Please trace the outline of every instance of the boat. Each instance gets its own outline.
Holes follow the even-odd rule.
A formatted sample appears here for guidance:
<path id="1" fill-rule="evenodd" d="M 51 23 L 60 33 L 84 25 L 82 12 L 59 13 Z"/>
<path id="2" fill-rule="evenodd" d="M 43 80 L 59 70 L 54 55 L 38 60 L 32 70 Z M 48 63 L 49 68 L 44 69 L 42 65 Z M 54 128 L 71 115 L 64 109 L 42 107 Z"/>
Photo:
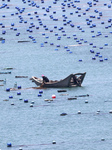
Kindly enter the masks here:
<path id="1" fill-rule="evenodd" d="M 49 80 L 49 82 L 47 82 L 43 83 L 43 79 L 33 76 L 31 76 L 33 77 L 29 79 L 33 81 L 31 82 L 33 82 L 38 86 L 45 88 L 58 88 L 73 87 L 78 87 L 79 86 L 80 87 L 83 81 L 86 74 L 86 72 L 83 73 L 81 73 L 71 74 L 65 78 L 60 80 L 56 80 L 52 81 L 54 80 Z"/>
<path id="2" fill-rule="evenodd" d="M 28 78 L 28 76 L 15 76 L 15 78 Z"/>
<path id="3" fill-rule="evenodd" d="M 18 41 L 18 43 L 22 43 L 29 42 L 31 41 Z"/>
<path id="4" fill-rule="evenodd" d="M 11 72 L 0 72 L 0 74 L 11 74 Z"/>

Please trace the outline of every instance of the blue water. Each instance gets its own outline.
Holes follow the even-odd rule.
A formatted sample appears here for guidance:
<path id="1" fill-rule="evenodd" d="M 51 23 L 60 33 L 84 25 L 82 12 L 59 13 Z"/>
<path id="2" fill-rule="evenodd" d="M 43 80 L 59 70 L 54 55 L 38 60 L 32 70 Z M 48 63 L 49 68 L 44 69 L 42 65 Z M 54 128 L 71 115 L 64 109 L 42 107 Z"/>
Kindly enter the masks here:
<path id="1" fill-rule="evenodd" d="M 57 1 L 45 0 L 43 4 L 42 1 L 18 1 L 13 0 L 7 1 L 6 0 L 1 2 L 0 7 L 0 37 L 2 37 L 6 40 L 0 41 L 0 72 L 4 72 L 11 71 L 11 74 L 0 74 L 0 80 L 6 80 L 6 83 L 0 82 L 0 133 L 0 150 L 18 150 L 20 147 L 24 150 L 80 150 L 84 150 L 88 149 L 93 150 L 99 149 L 110 150 L 112 146 L 112 116 L 109 112 L 112 108 L 111 104 L 112 100 L 111 92 L 112 86 L 112 69 L 111 65 L 112 57 L 112 45 L 111 41 L 112 37 L 111 19 L 111 1 L 97 0 L 92 1 L 82 0 L 78 1 L 68 0 L 59 0 Z M 42 89 L 43 93 L 41 97 L 38 96 L 40 90 L 30 88 L 37 86 L 29 79 L 33 76 L 41 77 L 42 74 L 46 75 L 49 79 L 56 80 L 62 79 L 72 73 L 76 73 L 79 72 L 87 72 L 82 87 L 72 88 L 64 88 L 68 91 L 64 93 L 57 93 L 58 88 L 52 89 Z M 18 86 L 22 86 L 21 90 L 6 92 L 6 88 L 13 88 L 16 81 Z M 77 97 L 77 100 L 68 100 L 69 97 L 89 94 L 89 97 Z M 51 103 L 43 101 L 46 99 L 51 99 L 53 94 L 57 96 Z M 15 76 L 28 76 L 28 78 L 15 78 Z M 11 143 L 12 147 L 8 148 L 6 143 Z M 60 116 L 61 113 L 67 113 L 67 116 Z M 33 107 L 29 107 L 32 101 L 34 101 Z M 28 41 L 30 42 L 19 43 L 17 41 Z M 11 70 L 6 70 L 3 68 L 14 68 Z M 28 103 L 24 103 L 24 99 L 28 99 Z M 17 92 L 21 92 L 21 95 L 17 95 Z M 56 144 L 52 144 L 52 141 L 56 141 Z M 86 25 L 88 21 L 91 25 Z M 10 25 L 14 23 L 14 27 Z M 35 28 L 39 26 L 39 30 Z M 19 36 L 15 35 L 19 32 Z M 88 99 L 88 103 L 84 102 Z M 81 114 L 77 113 L 81 110 Z M 13 95 L 13 98 L 8 98 Z M 4 30 L 6 33 L 2 34 Z"/>

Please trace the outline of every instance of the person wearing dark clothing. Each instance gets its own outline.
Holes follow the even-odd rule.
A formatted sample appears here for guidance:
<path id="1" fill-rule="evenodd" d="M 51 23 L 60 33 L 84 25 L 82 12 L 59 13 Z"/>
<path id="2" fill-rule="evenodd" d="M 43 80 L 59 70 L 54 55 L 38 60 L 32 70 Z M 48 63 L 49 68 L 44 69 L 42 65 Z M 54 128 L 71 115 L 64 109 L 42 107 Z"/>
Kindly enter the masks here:
<path id="1" fill-rule="evenodd" d="M 49 82 L 49 80 L 46 76 L 42 75 L 43 81 L 43 83 L 48 82 Z"/>
<path id="2" fill-rule="evenodd" d="M 81 86 L 81 81 L 78 77 L 77 79 L 77 76 L 74 76 L 73 79 L 74 80 L 74 84 L 78 85 L 76 86 Z"/>

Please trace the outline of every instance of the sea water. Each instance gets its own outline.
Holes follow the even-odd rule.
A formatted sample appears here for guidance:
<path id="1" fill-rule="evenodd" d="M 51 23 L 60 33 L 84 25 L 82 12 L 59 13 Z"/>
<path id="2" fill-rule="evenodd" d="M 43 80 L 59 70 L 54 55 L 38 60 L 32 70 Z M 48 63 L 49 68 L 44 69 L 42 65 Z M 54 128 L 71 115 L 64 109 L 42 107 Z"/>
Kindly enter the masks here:
<path id="1" fill-rule="evenodd" d="M 111 64 L 112 58 L 112 54 L 111 50 L 112 46 L 111 40 L 112 36 L 111 19 L 111 1 L 98 0 L 90 1 L 84 0 L 77 1 L 67 0 L 49 1 L 51 0 L 39 1 L 18 1 L 13 0 L 7 1 L 6 0 L 1 2 L 1 7 L 7 4 L 5 7 L 0 9 L 0 21 L 3 25 L 0 25 L 0 37 L 4 37 L 5 41 L 0 41 L 0 73 L 11 71 L 11 74 L 0 74 L 0 80 L 4 80 L 7 82 L 0 82 L 0 130 L 0 149 L 5 150 L 9 149 L 14 150 L 18 150 L 20 147 L 24 150 L 65 150 L 81 150 L 92 149 L 90 150 L 103 149 L 110 150 L 112 146 L 112 130 L 111 132 L 112 116 L 109 112 L 112 108 L 111 104 L 112 100 L 111 91 L 112 85 L 112 69 Z M 42 74 L 46 75 L 49 79 L 56 80 L 62 79 L 73 73 L 85 72 L 87 73 L 81 87 L 71 88 L 32 89 L 37 86 L 29 79 L 33 76 L 41 77 Z M 7 92 L 6 91 L 7 88 L 13 88 L 15 83 L 23 88 Z M 52 99 L 52 95 L 56 95 L 56 98 L 51 101 L 46 102 L 45 99 Z M 28 78 L 15 78 L 15 76 L 28 76 Z M 74 97 L 77 96 L 77 100 L 68 100 L 68 98 Z M 66 90 L 66 92 L 60 93 L 57 90 Z M 63 113 L 67 113 L 67 116 L 59 116 Z M 6 147 L 10 142 L 13 147 Z M 33 107 L 30 108 L 32 101 L 34 101 Z M 44 93 L 38 96 L 40 90 Z M 87 25 L 87 21 L 89 18 L 90 25 Z M 24 103 L 24 100 L 28 100 L 28 103 Z M 25 42 L 17 43 L 19 41 L 27 41 Z M 16 94 L 21 91 L 21 95 Z M 56 144 L 51 143 L 55 140 Z M 98 15 L 102 12 L 102 16 Z M 10 25 L 14 23 L 14 27 Z M 70 26 L 74 24 L 74 28 Z M 35 28 L 39 26 L 39 30 Z M 1 33 L 5 30 L 5 34 Z M 15 35 L 19 32 L 19 36 Z M 81 114 L 77 114 L 80 110 Z"/>

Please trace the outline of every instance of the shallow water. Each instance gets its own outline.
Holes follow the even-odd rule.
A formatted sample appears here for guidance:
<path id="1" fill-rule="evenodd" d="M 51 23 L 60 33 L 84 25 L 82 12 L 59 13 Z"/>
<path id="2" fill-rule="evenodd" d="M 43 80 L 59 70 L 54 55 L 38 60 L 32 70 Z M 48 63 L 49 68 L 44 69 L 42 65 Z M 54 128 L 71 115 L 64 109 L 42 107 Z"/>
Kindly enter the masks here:
<path id="1" fill-rule="evenodd" d="M 111 88 L 112 78 L 111 74 L 112 70 L 111 63 L 112 57 L 111 46 L 112 48 L 111 39 L 112 36 L 111 31 L 111 22 L 107 22 L 111 16 L 111 8 L 107 8 L 112 2 L 101 0 L 98 2 L 92 1 L 92 4 L 97 3 L 91 6 L 90 11 L 85 11 L 89 6 L 86 1 L 74 2 L 76 1 L 59 1 L 55 4 L 50 0 L 42 2 L 40 1 L 33 1 L 40 7 L 31 6 L 31 2 L 26 1 L 26 3 L 11 0 L 10 2 L 2 1 L 2 4 L 6 3 L 9 9 L 5 8 L 0 9 L 0 21 L 5 27 L 4 29 L 0 24 L 0 37 L 5 38 L 5 43 L 0 40 L 0 53 L 1 57 L 0 62 L 0 72 L 11 71 L 11 74 L 0 74 L 0 80 L 6 80 L 6 84 L 0 81 L 0 93 L 1 97 L 0 104 L 0 111 L 1 115 L 0 120 L 0 149 L 7 150 L 7 143 L 12 143 L 11 150 L 15 150 L 21 147 L 25 150 L 46 150 L 57 150 L 70 149 L 68 150 L 79 149 L 84 150 L 89 149 L 93 150 L 98 149 L 103 149 L 110 150 L 112 146 L 111 129 L 111 124 L 112 116 L 109 112 L 112 108 Z M 41 77 L 42 74 L 46 75 L 49 79 L 56 80 L 62 79 L 72 73 L 76 73 L 79 72 L 87 72 L 82 87 L 72 88 L 64 88 L 68 91 L 64 93 L 58 93 L 57 90 L 62 89 L 43 89 L 42 97 L 38 97 L 40 89 L 32 89 L 31 87 L 37 86 L 29 80 L 33 76 Z M 11 88 L 14 86 L 15 82 L 23 88 L 21 90 L 6 92 L 6 88 Z M 67 100 L 70 97 L 89 94 L 89 97 L 77 97 L 77 100 Z M 50 103 L 44 101 L 44 99 L 51 99 L 53 94 L 57 95 L 55 100 Z M 96 27 L 88 27 L 86 19 L 92 20 L 91 25 L 96 23 Z M 63 24 L 70 20 L 76 26 L 71 28 L 70 23 L 66 25 Z M 25 8 L 24 13 L 19 13 L 15 7 L 19 7 L 20 9 Z M 15 76 L 28 76 L 28 78 L 15 78 Z M 102 12 L 103 16 L 98 20 L 99 12 Z M 22 23 L 20 23 L 19 14 L 23 17 Z M 34 107 L 30 107 L 31 101 L 34 101 Z M 68 114 L 65 116 L 61 116 L 59 115 L 64 112 Z M 9 67 L 14 68 L 11 70 L 3 70 Z M 29 28 L 32 22 L 35 26 L 35 27 Z M 39 17 L 44 25 L 39 24 Z M 30 42 L 18 43 L 18 41 L 29 41 Z M 6 30 L 6 34 L 2 34 L 2 30 Z M 24 99 L 28 99 L 28 103 L 24 103 Z M 16 24 L 11 29 L 11 23 Z M 62 11 L 63 4 L 66 11 Z M 50 12 L 46 12 L 46 8 L 49 8 Z M 57 144 L 52 144 L 53 139 Z M 49 30 L 45 30 L 44 24 Z M 17 92 L 21 92 L 21 95 L 17 95 Z M 76 8 L 72 8 L 73 3 L 76 7 Z M 26 30 L 31 28 L 32 32 Z M 97 51 L 101 53 L 96 56 Z M 94 50 L 94 53 L 91 53 L 90 50 Z M 95 18 L 90 18 L 90 16 L 95 16 Z M 33 36 L 33 40 L 28 37 Z M 77 114 L 79 110 L 82 114 Z M 93 12 L 97 9 L 98 13 Z M 52 15 L 54 20 L 49 17 Z M 16 36 L 17 32 L 21 35 Z M 62 39 L 57 40 L 58 36 Z M 36 26 L 40 28 L 37 31 Z M 106 2 L 107 6 L 103 6 Z M 82 14 L 86 12 L 86 16 Z M 80 13 L 81 17 L 77 17 Z M 33 16 L 33 20 L 29 18 Z M 66 22 L 62 20 L 66 18 Z M 23 22 L 27 20 L 27 24 Z M 104 25 L 100 23 L 104 21 Z M 57 25 L 57 29 L 53 27 Z M 9 96 L 13 96 L 12 100 Z M 88 103 L 84 102 L 88 99 Z M 13 101 L 14 105 L 10 105 Z M 32 14 L 29 17 L 28 13 Z M 14 31 L 15 27 L 18 30 Z M 97 113 L 98 109 L 101 112 Z M 80 12 L 75 13 L 76 10 Z M 91 59 L 95 57 L 96 60 Z M 82 9 L 78 10 L 77 7 Z M 68 7 L 69 3 L 71 7 Z M 37 14 L 33 13 L 37 11 Z M 18 12 L 18 15 L 14 14 Z"/>

